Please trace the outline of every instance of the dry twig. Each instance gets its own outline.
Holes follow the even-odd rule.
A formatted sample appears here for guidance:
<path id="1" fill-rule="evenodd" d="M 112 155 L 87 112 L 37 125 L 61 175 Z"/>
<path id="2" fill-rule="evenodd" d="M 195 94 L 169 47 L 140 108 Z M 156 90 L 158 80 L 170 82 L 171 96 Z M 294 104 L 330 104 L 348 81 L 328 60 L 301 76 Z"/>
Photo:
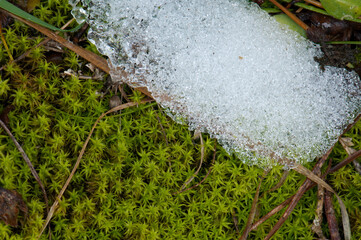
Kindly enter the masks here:
<path id="1" fill-rule="evenodd" d="M 270 239 L 278 230 L 283 224 L 290 215 L 305 192 L 309 183 L 312 183 L 312 180 L 308 179 L 306 179 L 303 184 L 298 191 L 294 196 L 291 201 L 288 207 L 277 223 L 275 225 L 268 234 L 265 239 Z M 326 161 L 327 157 L 322 157 L 316 164 L 313 170 L 313 172 L 318 172 L 321 168 L 325 161 Z"/>
<path id="2" fill-rule="evenodd" d="M 323 218 L 323 213 L 324 195 L 324 188 L 320 186 L 318 186 L 318 194 L 317 192 L 318 200 L 316 210 L 316 215 L 311 228 L 318 236 L 320 240 L 326 240 L 326 238 L 325 238 L 322 230 L 321 225 Z"/>
<path id="3" fill-rule="evenodd" d="M 335 214 L 335 213 L 332 202 L 332 193 L 328 191 L 325 191 L 325 197 L 324 201 L 325 213 L 327 218 L 328 226 L 330 233 L 331 240 L 340 240 L 341 238 L 339 232 L 337 220 Z"/>
<path id="4" fill-rule="evenodd" d="M 301 27 L 302 27 L 306 32 L 309 27 L 309 26 L 302 21 L 296 16 L 292 13 L 285 7 L 279 3 L 275 0 L 268 0 L 271 2 L 279 8 L 288 16 L 294 21 Z"/>

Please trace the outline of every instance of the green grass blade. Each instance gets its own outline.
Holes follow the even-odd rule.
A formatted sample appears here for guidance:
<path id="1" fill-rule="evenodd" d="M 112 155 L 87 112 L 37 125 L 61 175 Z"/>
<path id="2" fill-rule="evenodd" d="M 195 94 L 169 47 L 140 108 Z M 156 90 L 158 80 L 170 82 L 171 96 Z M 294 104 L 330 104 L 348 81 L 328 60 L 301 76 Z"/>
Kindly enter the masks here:
<path id="1" fill-rule="evenodd" d="M 73 29 L 65 30 L 58 28 L 39 19 L 28 13 L 19 8 L 5 0 L 0 0 L 0 8 L 1 8 L 13 14 L 30 21 L 47 28 L 54 31 L 67 32 L 74 32 L 80 29 L 83 24 L 80 24 L 74 28 Z"/>

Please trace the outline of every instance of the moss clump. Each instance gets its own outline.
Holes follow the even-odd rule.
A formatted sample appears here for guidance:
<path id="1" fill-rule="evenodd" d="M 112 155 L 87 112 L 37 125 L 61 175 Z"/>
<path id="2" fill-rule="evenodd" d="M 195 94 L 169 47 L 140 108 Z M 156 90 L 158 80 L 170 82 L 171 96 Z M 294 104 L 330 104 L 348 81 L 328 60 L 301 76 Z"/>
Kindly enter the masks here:
<path id="1" fill-rule="evenodd" d="M 121 114 L 121 126 L 118 115 L 109 116 L 102 120 L 94 133 L 80 166 L 66 192 L 51 222 L 52 239 L 236 239 L 237 235 L 232 218 L 233 211 L 241 228 L 245 226 L 262 169 L 245 165 L 217 145 L 216 159 L 212 172 L 205 182 L 197 188 L 177 195 L 173 195 L 194 172 L 200 160 L 200 145 L 192 143 L 192 137 L 186 126 L 174 123 L 153 103 L 123 110 Z M 51 204 L 65 182 L 93 123 L 100 114 L 108 110 L 108 102 L 111 94 L 102 99 L 99 93 L 104 90 L 104 82 L 96 80 L 82 80 L 76 77 L 64 77 L 60 74 L 69 68 L 91 75 L 82 60 L 73 53 L 65 50 L 63 63 L 57 65 L 46 61 L 44 48 L 33 49 L 29 57 L 17 63 L 9 63 L 5 49 L 0 45 L 0 63 L 5 66 L 0 79 L 0 112 L 11 104 L 14 108 L 9 114 L 9 127 L 32 161 L 47 191 Z M 23 197 L 29 208 L 29 215 L 19 228 L 13 228 L 0 223 L 0 239 L 35 239 L 45 219 L 46 209 L 41 191 L 18 151 L 4 131 L 0 129 L 0 186 L 18 191 Z M 361 239 L 361 178 L 350 165 L 327 178 L 345 202 L 350 217 L 354 239 Z M 292 215 L 275 235 L 274 239 L 315 239 L 310 227 L 315 215 L 316 191 L 311 190 L 304 196 Z M 43 39 L 41 35 L 16 21 L 3 32 L 15 58 L 29 50 Z M 275 206 L 294 194 L 305 178 L 292 171 L 285 184 L 279 189 L 260 199 L 260 216 L 264 215 Z M 58 26 L 70 19 L 68 6 L 65 0 L 43 2 L 34 11 L 35 15 Z M 205 164 L 193 183 L 201 180 L 210 166 L 213 153 L 214 140 L 205 135 Z M 277 183 L 282 173 L 281 167 L 275 167 L 267 176 L 262 184 L 261 191 L 266 191 Z M 251 232 L 250 239 L 263 239 L 279 217 L 280 213 L 261 226 L 255 232 Z M 346 136 L 352 137 L 357 149 L 361 149 L 361 124 L 357 124 Z M 347 157 L 341 146 L 337 145 L 332 155 L 335 162 Z M 143 96 L 136 92 L 131 95 L 132 100 Z M 165 141 L 160 122 L 165 130 Z M 48 239 L 45 233 L 41 239 Z M 340 214 L 336 207 L 339 219 Z"/>

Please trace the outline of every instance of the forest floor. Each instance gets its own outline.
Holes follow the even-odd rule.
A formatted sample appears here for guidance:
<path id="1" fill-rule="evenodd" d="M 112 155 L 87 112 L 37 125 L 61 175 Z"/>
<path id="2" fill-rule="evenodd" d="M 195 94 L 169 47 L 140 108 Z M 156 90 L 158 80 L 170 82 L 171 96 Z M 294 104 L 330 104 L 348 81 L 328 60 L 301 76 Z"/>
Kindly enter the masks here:
<path id="1" fill-rule="evenodd" d="M 117 91 L 109 85 L 109 76 L 93 66 L 72 51 L 51 40 L 37 47 L 46 37 L 20 21 L 11 19 L 2 14 L 3 34 L 11 54 L 6 50 L 4 43 L 0 43 L 0 118 L 18 141 L 34 166 L 45 189 L 48 200 L 47 205 L 42 190 L 12 139 L 0 127 L 0 220 L 0 239 L 36 239 L 44 224 L 48 211 L 68 178 L 91 128 L 99 116 L 110 109 L 109 104 L 119 100 L 121 104 L 134 101 L 140 104 L 106 116 L 100 121 L 91 138 L 79 166 L 62 198 L 49 225 L 52 239 L 238 239 L 247 224 L 248 216 L 264 170 L 254 166 L 245 165 L 233 155 L 229 155 L 215 140 L 203 133 L 202 140 L 194 140 L 187 126 L 175 123 L 156 103 L 140 103 L 148 97 L 126 85 Z M 361 176 L 357 169 L 357 165 L 349 164 L 325 178 L 344 201 L 350 219 L 352 239 L 361 239 Z M 266 192 L 282 180 L 285 170 L 280 166 L 272 168 L 264 178 L 260 187 L 260 197 L 255 214 L 255 222 L 296 193 L 306 178 L 290 170 L 284 183 L 274 191 Z M 318 202 L 317 189 L 313 188 L 304 194 L 288 219 L 275 234 L 273 239 L 314 239 L 318 236 L 312 229 Z M 333 46 L 321 44 L 326 56 L 320 60 L 321 64 L 349 68 L 361 73 L 361 57 L 359 49 L 353 45 L 337 45 Z M 67 0 L 44 0 L 32 11 L 33 15 L 49 23 L 60 27 L 73 18 Z M 280 211 L 249 234 L 249 239 L 264 239 L 281 216 L 284 211 Z M 357 122 L 343 137 L 349 149 L 361 150 L 361 123 Z M 329 164 L 335 165 L 347 158 L 348 154 L 342 144 L 337 142 L 328 159 Z M 99 54 L 96 49 L 84 36 L 63 32 L 64 37 L 93 52 Z M 187 187 L 203 181 L 200 185 L 186 191 L 182 186 L 194 174 L 202 158 L 204 162 L 197 175 Z M 341 212 L 334 197 L 332 201 L 341 236 L 342 232 Z M 325 218 L 321 224 L 322 233 L 327 237 L 331 236 Z M 353 27 L 349 40 L 357 39 L 359 28 Z M 305 15 L 305 22 L 317 24 L 317 20 Z M 316 162 L 310 162 L 304 166 L 312 170 Z M 48 228 L 40 239 L 49 239 Z M 72 22 L 69 27 L 74 27 L 76 23 Z M 19 57 L 29 51 L 26 57 Z M 327 162 L 322 170 L 327 168 Z"/>

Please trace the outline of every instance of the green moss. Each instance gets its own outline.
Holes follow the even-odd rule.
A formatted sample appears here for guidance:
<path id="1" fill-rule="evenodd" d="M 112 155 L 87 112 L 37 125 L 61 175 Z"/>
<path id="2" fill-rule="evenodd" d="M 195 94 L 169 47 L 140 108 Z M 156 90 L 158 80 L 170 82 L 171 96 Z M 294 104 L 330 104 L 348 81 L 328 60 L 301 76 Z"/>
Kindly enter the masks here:
<path id="1" fill-rule="evenodd" d="M 173 196 L 194 172 L 200 161 L 200 145 L 192 143 L 192 135 L 185 125 L 175 124 L 153 103 L 123 110 L 121 114 L 108 116 L 101 121 L 94 133 L 80 165 L 61 201 L 51 222 L 53 239 L 234 239 L 238 237 L 233 223 L 232 212 L 234 211 L 241 229 L 245 226 L 262 169 L 242 164 L 235 156 L 230 156 L 218 144 L 216 160 L 212 172 L 206 181 L 197 188 Z M 9 63 L 6 51 L 0 46 L 0 64 L 6 65 L 0 79 L 0 111 L 10 104 L 15 108 L 9 114 L 9 127 L 30 158 L 46 188 L 51 204 L 67 178 L 93 123 L 100 114 L 108 110 L 109 94 L 102 99 L 99 93 L 104 91 L 104 81 L 94 80 L 83 80 L 76 77 L 62 77 L 61 73 L 67 69 L 82 70 L 83 74 L 91 74 L 77 55 L 67 50 L 63 64 L 57 65 L 45 61 L 44 48 L 32 49 L 30 56 L 18 63 Z M 0 129 L 0 186 L 18 191 L 23 197 L 29 209 L 29 216 L 19 228 L 13 228 L 0 223 L 0 239 L 35 239 L 45 219 L 46 209 L 42 193 L 17 149 L 4 131 Z M 345 201 L 350 217 L 354 239 L 361 239 L 361 178 L 350 165 L 328 177 L 329 182 Z M 310 227 L 314 218 L 317 198 L 315 188 L 305 194 L 291 216 L 273 239 L 311 239 L 315 237 Z M 38 33 L 16 20 L 4 33 L 15 59 L 44 39 Z M 258 218 L 295 193 L 305 178 L 292 171 L 285 184 L 279 189 L 261 198 Z M 45 1 L 33 13 L 58 27 L 70 19 L 67 0 Z M 191 185 L 204 177 L 212 160 L 214 140 L 205 135 L 205 161 L 202 169 Z M 282 214 L 278 213 L 250 235 L 250 239 L 263 239 Z M 278 183 L 282 173 L 282 167 L 274 167 L 262 184 L 261 193 Z M 359 123 L 346 135 L 353 138 L 355 149 L 361 149 L 361 124 Z M 335 164 L 345 158 L 347 154 L 338 143 L 331 156 Z M 127 89 L 131 99 L 138 102 L 145 97 L 141 94 Z M 93 45 L 89 44 L 85 48 L 95 50 Z M 341 212 L 336 208 L 339 220 Z M 166 141 L 160 123 L 164 128 Z M 41 239 L 48 239 L 45 233 Z M 312 168 L 313 162 L 306 166 Z"/>

